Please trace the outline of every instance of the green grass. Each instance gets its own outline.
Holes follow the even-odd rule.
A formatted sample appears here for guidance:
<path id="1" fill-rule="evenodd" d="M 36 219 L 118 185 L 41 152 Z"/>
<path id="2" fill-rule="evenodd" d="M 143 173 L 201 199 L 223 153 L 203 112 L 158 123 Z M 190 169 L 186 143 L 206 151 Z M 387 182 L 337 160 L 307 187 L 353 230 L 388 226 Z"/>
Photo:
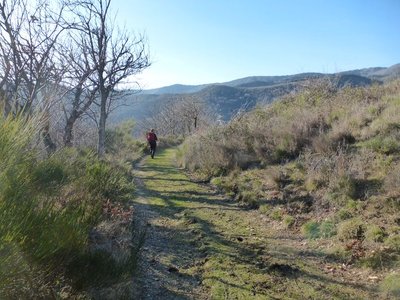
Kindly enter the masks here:
<path id="1" fill-rule="evenodd" d="M 398 274 L 390 274 L 392 275 L 388 275 L 382 282 L 380 286 L 382 291 L 383 291 L 390 295 L 391 296 L 396 297 L 400 297 L 400 275 Z"/>
<path id="2" fill-rule="evenodd" d="M 387 274 L 386 268 L 395 268 L 399 267 L 398 232 L 392 229 L 398 227 L 400 184 L 400 145 L 399 141 L 400 105 L 400 80 L 385 84 L 362 88 L 348 88 L 334 92 L 329 84 L 315 84 L 296 94 L 288 96 L 268 106 L 260 107 L 225 125 L 200 132 L 185 141 L 179 151 L 180 164 L 194 174 L 199 174 L 225 192 L 227 196 L 239 202 L 259 206 L 259 212 L 268 220 L 273 220 L 269 226 L 284 230 L 283 234 L 292 234 L 308 238 L 307 242 L 326 252 L 333 251 L 333 256 L 343 263 L 352 263 L 380 273 L 380 278 Z M 317 289 L 306 288 L 303 295 L 313 298 L 319 298 Z M 338 294 L 332 298 L 352 298 Z M 243 163 L 243 157 L 250 163 Z M 333 292 L 326 286 L 325 291 Z M 235 223 L 228 221 L 233 228 Z"/>
<path id="3" fill-rule="evenodd" d="M 193 276 L 200 276 L 202 284 L 207 290 L 210 299 L 325 299 L 359 299 L 372 297 L 373 292 L 363 286 L 342 282 L 333 276 L 325 274 L 320 270 L 324 254 L 316 251 L 305 258 L 294 242 L 283 238 L 269 226 L 258 219 L 257 215 L 261 215 L 258 211 L 241 209 L 233 200 L 225 199 L 207 186 L 191 182 L 185 174 L 174 166 L 175 149 L 168 149 L 157 154 L 155 159 L 147 159 L 137 175 L 143 180 L 146 191 L 143 196 L 148 206 L 159 213 L 164 230 L 172 231 L 170 243 L 177 245 L 176 253 L 172 252 L 165 256 L 161 252 L 159 259 L 166 265 L 173 263 L 177 265 L 184 264 L 183 258 L 178 254 L 180 250 L 189 251 L 199 261 L 191 263 L 189 267 L 181 267 L 179 272 Z M 318 225 L 324 236 L 333 235 L 335 231 L 333 223 L 327 222 Z M 268 212 L 271 206 L 263 205 Z M 293 221 L 286 216 L 288 224 Z M 286 217 L 280 213 L 280 219 Z"/>
<path id="4" fill-rule="evenodd" d="M 0 295 L 10 298 L 24 298 L 27 293 L 31 297 L 50 297 L 53 293 L 52 289 L 57 285 L 73 282 L 76 289 L 84 285 L 80 278 L 84 272 L 73 267 L 76 261 L 92 264 L 88 247 L 90 230 L 97 225 L 102 216 L 102 205 L 105 200 L 124 201 L 132 191 L 132 185 L 121 170 L 107 162 L 98 160 L 92 152 L 73 149 L 63 149 L 47 158 L 42 158 L 40 150 L 32 146 L 40 125 L 36 119 L 26 120 L 22 118 L 6 119 L 0 118 L 0 291 Z M 96 274 L 103 276 L 100 271 Z"/>

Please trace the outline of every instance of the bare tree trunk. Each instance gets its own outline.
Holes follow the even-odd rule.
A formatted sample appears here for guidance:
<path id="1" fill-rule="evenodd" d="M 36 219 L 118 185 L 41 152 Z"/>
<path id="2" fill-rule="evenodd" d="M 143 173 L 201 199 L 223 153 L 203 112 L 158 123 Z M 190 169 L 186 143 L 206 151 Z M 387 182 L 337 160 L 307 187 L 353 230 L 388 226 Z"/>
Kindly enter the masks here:
<path id="1" fill-rule="evenodd" d="M 4 118 L 8 117 L 11 112 L 12 108 L 9 100 L 6 94 L 4 92 L 4 96 L 1 92 L 0 95 L 0 96 L 3 103 L 4 103 L 2 109 L 3 107 L 3 114 Z"/>
<path id="2" fill-rule="evenodd" d="M 11 112 L 11 105 L 6 101 L 5 100 L 4 113 L 4 117 L 8 117 Z"/>
<path id="3" fill-rule="evenodd" d="M 73 130 L 74 124 L 78 118 L 74 116 L 76 115 L 71 115 L 67 120 L 66 124 L 64 128 L 64 133 L 63 138 L 64 146 L 68 147 L 72 147 L 73 145 L 72 141 L 73 137 Z"/>
<path id="4" fill-rule="evenodd" d="M 44 144 L 48 155 L 50 155 L 56 151 L 57 147 L 55 143 L 54 143 L 52 139 L 49 131 L 50 127 L 49 121 L 47 121 L 46 124 L 42 130 L 42 134 L 43 142 Z"/>
<path id="5" fill-rule="evenodd" d="M 94 98 L 94 92 L 90 97 L 86 99 L 87 101 L 81 106 L 82 87 L 78 86 L 76 89 L 73 102 L 71 111 L 69 116 L 66 117 L 66 124 L 64 128 L 64 132 L 63 137 L 64 146 L 69 147 L 73 146 L 73 129 L 76 121 L 81 117 L 84 112 L 86 112 L 92 103 Z"/>
<path id="6" fill-rule="evenodd" d="M 98 156 L 100 157 L 104 157 L 105 151 L 105 144 L 106 126 L 106 122 L 107 114 L 106 107 L 108 95 L 108 93 L 104 91 L 101 91 L 101 96 L 100 94 L 101 99 L 100 108 L 100 117 L 99 121 L 98 138 Z"/>

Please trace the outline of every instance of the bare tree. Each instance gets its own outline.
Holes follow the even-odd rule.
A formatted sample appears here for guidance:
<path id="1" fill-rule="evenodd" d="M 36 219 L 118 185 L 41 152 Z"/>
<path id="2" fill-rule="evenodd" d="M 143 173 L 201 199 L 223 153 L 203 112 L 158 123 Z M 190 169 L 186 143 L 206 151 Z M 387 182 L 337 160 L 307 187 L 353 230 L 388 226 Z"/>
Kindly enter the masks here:
<path id="1" fill-rule="evenodd" d="M 26 0 L 0 0 L 0 88 L 3 94 L 2 98 L 4 115 L 21 113 L 31 114 L 35 108 L 45 112 L 42 133 L 43 141 L 49 152 L 55 150 L 55 145 L 50 136 L 50 108 L 59 98 L 59 89 L 64 67 L 59 59 L 58 41 L 63 32 L 68 28 L 63 19 L 64 4 L 47 0 L 30 1 Z"/>
<path id="2" fill-rule="evenodd" d="M 195 95 L 181 95 L 172 97 L 163 105 L 152 110 L 154 114 L 138 124 L 143 129 L 147 129 L 152 127 L 156 128 L 161 135 L 184 136 L 189 135 L 201 128 L 205 128 L 216 123 L 218 118 L 213 110 L 207 106 L 203 99 L 200 98 Z"/>
<path id="3" fill-rule="evenodd" d="M 20 38 L 23 24 L 27 17 L 27 13 L 26 8 L 21 0 L 14 0 L 10 1 L 2 0 L 0 3 L 0 39 L 1 60 L 0 65 L 1 71 L 0 88 L 3 92 L 2 100 L 4 101 L 3 108 L 6 116 L 12 111 L 12 101 L 20 84 L 21 78 L 20 74 L 21 72 L 20 68 L 23 66 L 22 54 L 20 52 L 20 46 L 18 42 Z"/>
<path id="4" fill-rule="evenodd" d="M 105 152 L 105 132 L 108 113 L 116 99 L 113 95 L 117 86 L 130 76 L 137 74 L 150 65 L 149 56 L 146 50 L 146 42 L 144 36 L 128 35 L 127 31 L 117 28 L 112 21 L 110 8 L 111 0 L 94 0 L 92 1 L 79 1 L 75 11 L 79 20 L 79 30 L 84 33 L 90 61 L 95 71 L 91 77 L 92 82 L 98 92 L 99 119 L 98 120 L 98 152 L 99 156 L 103 156 Z"/>
<path id="5" fill-rule="evenodd" d="M 1 73 L 0 86 L 6 94 L 6 114 L 10 113 L 13 108 L 16 112 L 23 110 L 29 112 L 34 105 L 45 105 L 44 96 L 48 94 L 48 90 L 44 92 L 43 89 L 56 86 L 60 73 L 60 69 L 55 59 L 58 38 L 66 28 L 61 20 L 64 6 L 49 5 L 49 1 L 3 0 L 0 3 L 0 63 Z"/>
<path id="6" fill-rule="evenodd" d="M 190 95 L 185 97 L 182 102 L 182 112 L 183 118 L 185 121 L 185 125 L 187 128 L 189 135 L 192 131 L 193 128 L 194 132 L 198 127 L 198 123 L 201 116 L 205 111 L 205 106 L 203 100 L 195 96 Z"/>
<path id="7" fill-rule="evenodd" d="M 69 39 L 63 49 L 63 58 L 68 66 L 67 71 L 65 75 L 64 84 L 68 90 L 62 104 L 62 109 L 64 113 L 65 122 L 63 136 L 63 140 L 64 146 L 72 146 L 73 142 L 73 131 L 76 121 L 86 114 L 94 102 L 98 94 L 97 87 L 90 78 L 94 75 L 95 70 L 94 66 L 91 62 L 89 55 L 87 51 L 88 47 L 83 33 L 79 31 L 71 31 L 69 34 Z"/>
<path id="8" fill-rule="evenodd" d="M 121 98 L 117 90 L 120 84 L 126 82 L 127 78 L 140 72 L 150 65 L 144 35 L 128 35 L 127 30 L 122 30 L 115 26 L 110 11 L 111 0 L 68 0 L 58 3 L 48 0 L 0 0 L 0 88 L 1 92 L 0 103 L 5 115 L 21 112 L 30 113 L 37 108 L 45 112 L 46 124 L 42 129 L 43 141 L 49 150 L 56 148 L 50 137 L 50 125 L 51 107 L 61 99 L 65 120 L 63 140 L 65 145 L 72 145 L 72 140 L 74 123 L 86 113 L 90 111 L 96 112 L 96 119 L 98 126 L 98 152 L 101 157 L 105 151 L 105 129 L 107 117 Z M 67 41 L 65 32 L 69 33 Z"/>

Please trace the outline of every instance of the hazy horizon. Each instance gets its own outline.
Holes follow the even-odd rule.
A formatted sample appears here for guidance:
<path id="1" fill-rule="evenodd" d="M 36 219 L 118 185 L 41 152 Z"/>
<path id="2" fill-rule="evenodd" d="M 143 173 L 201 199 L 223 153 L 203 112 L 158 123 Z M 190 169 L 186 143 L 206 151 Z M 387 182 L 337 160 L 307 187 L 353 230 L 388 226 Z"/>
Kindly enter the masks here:
<path id="1" fill-rule="evenodd" d="M 152 62 L 152 66 L 136 77 L 143 89 L 151 89 L 176 84 L 195 85 L 216 82 L 224 82 L 250 76 L 272 76 L 289 75 L 308 72 L 331 73 L 373 67 L 388 67 L 400 62 L 398 51 L 400 47 L 400 19 L 397 14 L 400 9 L 400 1 L 392 0 L 374 1 L 370 0 L 364 1 L 321 1 L 315 0 L 295 1 L 264 1 L 260 0 L 246 1 L 195 1 L 173 0 L 169 1 L 155 0 L 145 2 L 134 0 L 128 3 L 121 0 L 113 0 L 112 6 L 117 15 L 117 22 L 129 30 L 146 33 Z"/>

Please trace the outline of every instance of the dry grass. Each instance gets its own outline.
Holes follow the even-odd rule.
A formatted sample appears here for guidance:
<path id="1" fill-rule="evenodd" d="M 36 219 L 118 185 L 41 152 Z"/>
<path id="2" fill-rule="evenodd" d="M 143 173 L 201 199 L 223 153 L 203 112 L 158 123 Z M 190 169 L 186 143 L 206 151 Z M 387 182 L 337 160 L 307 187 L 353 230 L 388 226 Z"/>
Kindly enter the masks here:
<path id="1" fill-rule="evenodd" d="M 312 224 L 303 230 L 307 236 L 316 231 L 319 238 L 336 239 L 337 247 L 354 261 L 365 255 L 366 265 L 376 268 L 374 252 L 387 255 L 379 250 L 382 245 L 393 240 L 392 232 L 397 228 L 399 220 L 392 216 L 400 213 L 400 141 L 400 79 L 384 85 L 376 85 L 364 88 L 347 88 L 337 91 L 333 90 L 331 85 L 321 82 L 310 86 L 300 93 L 287 96 L 269 106 L 259 107 L 224 126 L 216 127 L 209 131 L 199 133 L 185 142 L 180 150 L 179 161 L 187 168 L 202 175 L 206 180 L 218 175 L 219 185 L 237 200 L 261 203 L 260 209 L 275 222 L 285 222 L 285 227 L 298 232 L 303 224 Z M 350 252 L 346 248 L 350 239 L 360 239 Z M 389 265 L 399 260 L 397 255 L 385 256 Z M 336 227 L 338 235 L 333 237 Z"/>

